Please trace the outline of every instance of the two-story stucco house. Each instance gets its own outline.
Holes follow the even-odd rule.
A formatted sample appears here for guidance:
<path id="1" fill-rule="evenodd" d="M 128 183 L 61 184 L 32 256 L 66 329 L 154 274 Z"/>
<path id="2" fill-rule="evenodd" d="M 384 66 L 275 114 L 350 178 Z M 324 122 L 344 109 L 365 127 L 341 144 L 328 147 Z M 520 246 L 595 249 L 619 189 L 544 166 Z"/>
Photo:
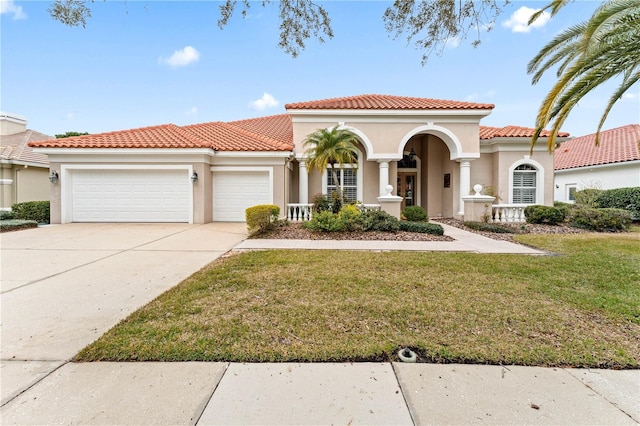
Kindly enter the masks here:
<path id="1" fill-rule="evenodd" d="M 175 222 L 202 223 L 213 221 L 244 221 L 244 210 L 251 205 L 270 203 L 279 205 L 284 215 L 309 204 L 316 194 L 327 193 L 336 184 L 327 172 L 307 171 L 303 142 L 308 135 L 320 128 L 342 127 L 358 136 L 358 166 L 341 169 L 338 183 L 352 199 L 398 213 L 404 205 L 422 205 L 431 216 L 464 217 L 465 201 L 476 183 L 490 189 L 502 205 L 553 204 L 553 155 L 547 152 L 543 139 L 530 155 L 530 140 L 534 129 L 514 126 L 499 128 L 481 126 L 479 122 L 495 108 L 490 104 L 382 95 L 357 96 L 287 104 L 285 114 L 230 122 L 214 122 L 182 126 L 171 124 L 70 138 L 31 143 L 37 152 L 48 154 L 52 170 L 59 175 L 59 181 L 51 185 L 52 223 L 83 222 Z M 560 141 L 569 134 L 560 134 Z"/>

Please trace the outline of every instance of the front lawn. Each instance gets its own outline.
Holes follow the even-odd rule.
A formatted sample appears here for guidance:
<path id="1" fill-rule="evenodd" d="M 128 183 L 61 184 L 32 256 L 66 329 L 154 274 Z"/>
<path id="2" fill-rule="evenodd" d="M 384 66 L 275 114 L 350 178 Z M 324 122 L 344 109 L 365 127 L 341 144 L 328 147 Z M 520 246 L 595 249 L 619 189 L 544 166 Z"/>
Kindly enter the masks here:
<path id="1" fill-rule="evenodd" d="M 79 354 L 75 361 L 192 361 L 395 361 L 398 348 L 409 346 L 418 352 L 420 361 L 589 367 L 639 368 L 640 359 L 640 234 L 519 235 L 519 241 L 561 254 L 557 256 L 488 255 L 456 253 L 286 251 L 258 251 L 234 255 L 212 263 L 125 320 Z"/>

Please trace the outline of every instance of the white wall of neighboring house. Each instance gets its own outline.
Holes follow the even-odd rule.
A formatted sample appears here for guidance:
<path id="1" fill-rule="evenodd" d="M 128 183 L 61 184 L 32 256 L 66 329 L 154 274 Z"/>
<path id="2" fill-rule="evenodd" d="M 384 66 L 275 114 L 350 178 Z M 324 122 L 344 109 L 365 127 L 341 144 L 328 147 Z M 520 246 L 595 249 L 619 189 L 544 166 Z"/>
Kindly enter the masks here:
<path id="1" fill-rule="evenodd" d="M 585 189 L 612 189 L 630 187 L 640 187 L 640 161 L 629 161 L 629 162 L 583 167 L 555 171 L 555 177 L 554 200 L 564 202 L 573 202 L 570 195 L 571 191 L 579 191 Z"/>

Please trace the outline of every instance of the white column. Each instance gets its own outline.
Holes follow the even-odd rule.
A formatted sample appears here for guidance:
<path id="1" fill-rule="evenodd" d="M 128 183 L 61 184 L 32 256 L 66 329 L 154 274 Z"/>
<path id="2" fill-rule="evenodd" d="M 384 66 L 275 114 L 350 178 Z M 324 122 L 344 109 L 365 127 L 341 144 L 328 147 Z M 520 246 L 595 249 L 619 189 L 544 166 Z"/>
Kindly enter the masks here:
<path id="1" fill-rule="evenodd" d="M 457 161 L 461 162 L 460 163 L 460 180 L 459 178 L 460 185 L 459 190 L 460 194 L 459 205 L 459 215 L 464 215 L 464 202 L 463 197 L 468 196 L 471 188 L 470 181 L 470 161 L 462 159 Z"/>
<path id="2" fill-rule="evenodd" d="M 304 204 L 308 204 L 308 172 L 306 166 L 306 161 L 303 159 L 299 159 L 299 203 Z"/>
<path id="3" fill-rule="evenodd" d="M 389 160 L 377 160 L 379 164 L 379 196 L 386 196 L 386 188 L 389 183 Z"/>

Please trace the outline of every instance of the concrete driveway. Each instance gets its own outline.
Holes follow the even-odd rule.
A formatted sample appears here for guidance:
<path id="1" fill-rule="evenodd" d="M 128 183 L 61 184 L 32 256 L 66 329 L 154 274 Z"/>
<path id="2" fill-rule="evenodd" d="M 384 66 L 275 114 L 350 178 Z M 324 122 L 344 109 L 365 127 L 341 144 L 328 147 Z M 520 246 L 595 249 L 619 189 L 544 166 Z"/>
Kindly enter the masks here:
<path id="1" fill-rule="evenodd" d="M 212 223 L 203 225 L 171 224 L 79 224 L 55 225 L 0 235 L 1 254 L 0 291 L 1 323 L 0 373 L 1 381 L 1 399 L 3 404 L 61 366 L 85 346 L 96 339 L 135 310 L 231 249 L 246 237 L 246 225 L 238 223 Z"/>

